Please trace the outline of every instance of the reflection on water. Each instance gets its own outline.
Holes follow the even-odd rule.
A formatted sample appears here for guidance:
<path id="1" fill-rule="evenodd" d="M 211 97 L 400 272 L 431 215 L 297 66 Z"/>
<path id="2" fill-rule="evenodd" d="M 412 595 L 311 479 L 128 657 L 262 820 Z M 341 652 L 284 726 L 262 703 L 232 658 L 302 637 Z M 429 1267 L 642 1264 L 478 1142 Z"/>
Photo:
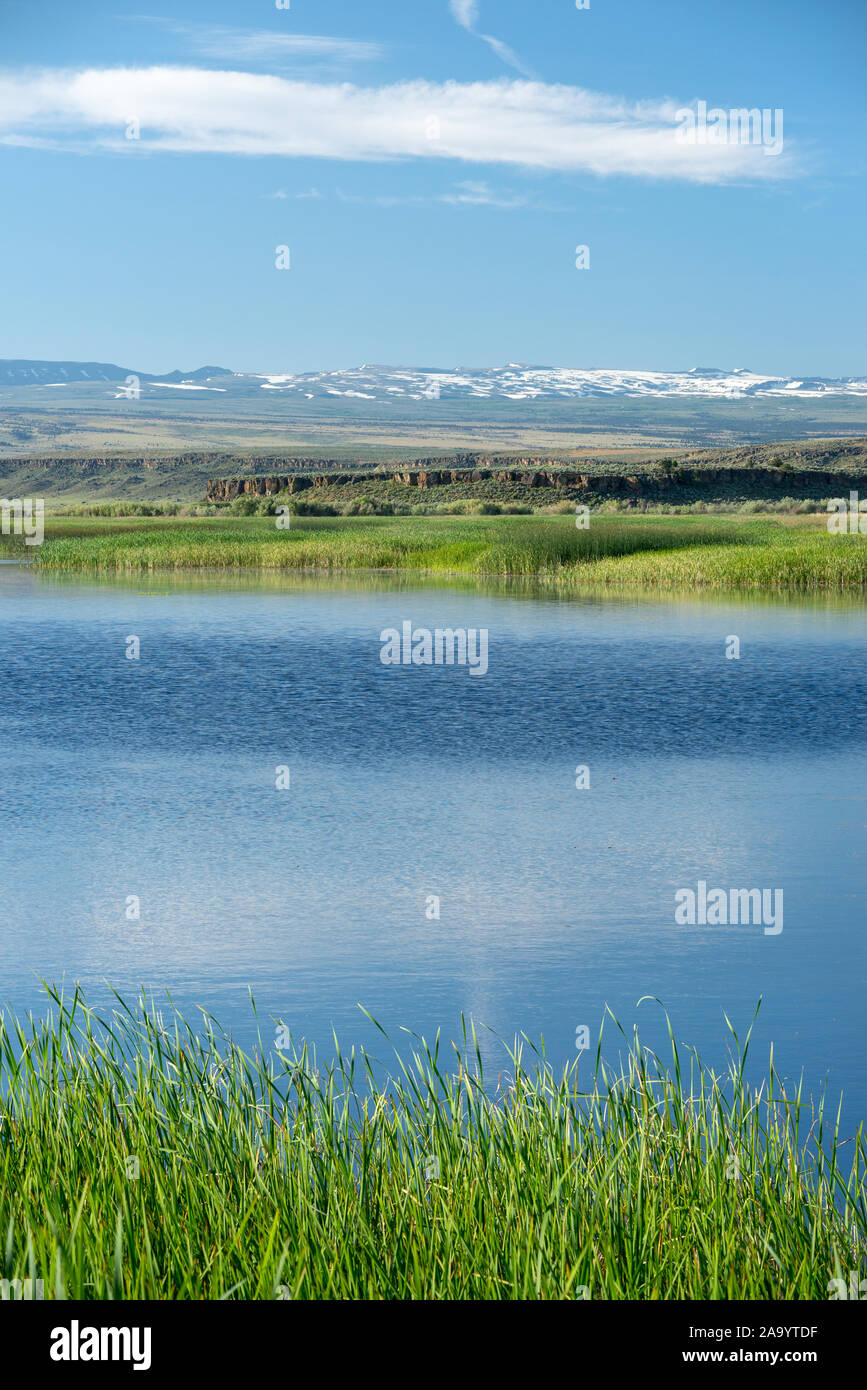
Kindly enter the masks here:
<path id="1" fill-rule="evenodd" d="M 181 1007 L 205 1006 L 250 1041 L 249 1000 L 329 1051 L 332 1024 L 343 1041 L 377 1042 L 359 1001 L 399 1038 L 399 1027 L 456 1035 L 461 1010 L 505 1036 L 542 1034 L 555 1061 L 573 1056 L 576 1027 L 598 1028 L 604 1005 L 662 1046 L 664 1032 L 635 1000 L 648 993 L 664 1000 L 679 1035 L 722 1065 L 727 1037 L 722 1011 L 743 1027 L 764 995 L 753 1055 L 759 1070 L 772 1040 L 781 1073 L 845 1087 L 851 1117 L 867 1114 L 863 1055 L 866 741 L 861 713 L 867 678 L 865 606 L 836 598 L 781 603 L 744 597 L 698 602 L 573 596 L 521 582 L 429 581 L 416 576 L 157 575 L 106 582 L 5 567 L 0 578 L 0 732 L 3 740 L 2 995 L 20 1007 L 38 1002 L 37 976 L 83 980 L 91 998 L 105 998 L 105 980 L 121 990 L 169 988 Z M 465 667 L 384 667 L 378 634 L 407 620 L 420 627 L 488 628 L 489 672 L 473 680 Z M 784 890 L 786 928 L 776 937 L 750 926 L 676 926 L 675 892 L 699 883 Z M 725 660 L 726 637 L 740 636 L 741 660 Z M 141 660 L 125 659 L 128 636 L 139 636 Z M 590 767 L 590 788 L 575 788 L 577 766 Z M 278 767 L 290 768 L 289 789 L 277 790 Z"/>
<path id="2" fill-rule="evenodd" d="M 116 573 L 63 571 L 46 571 L 39 576 L 42 589 L 73 587 L 78 590 L 121 589 L 150 594 L 197 591 L 250 592 L 274 591 L 303 593 L 397 592 L 430 589 L 574 603 L 604 599 L 610 602 L 658 606 L 697 599 L 695 592 L 670 590 L 626 594 L 603 585 L 582 584 L 580 591 L 558 577 L 480 576 L 388 570 L 345 570 L 341 571 L 216 568 L 157 570 L 145 574 L 121 571 Z M 722 601 L 727 609 L 742 607 L 808 608 L 812 610 L 864 611 L 865 598 L 855 591 L 841 592 L 826 589 L 802 593 L 783 590 L 771 593 L 732 591 Z M 705 604 L 721 601 L 709 590 L 701 599 Z M 0 563 L 19 564 L 16 559 Z"/>

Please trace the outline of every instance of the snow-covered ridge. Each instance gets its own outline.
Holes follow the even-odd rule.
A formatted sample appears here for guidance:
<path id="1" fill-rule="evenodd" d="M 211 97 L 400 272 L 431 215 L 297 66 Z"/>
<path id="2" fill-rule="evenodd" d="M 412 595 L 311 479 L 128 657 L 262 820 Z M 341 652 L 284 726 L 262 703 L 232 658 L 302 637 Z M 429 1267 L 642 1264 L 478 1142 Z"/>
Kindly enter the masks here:
<path id="1" fill-rule="evenodd" d="M 662 397 L 688 396 L 738 399 L 748 397 L 816 397 L 828 394 L 867 395 L 867 377 L 838 379 L 773 377 L 741 369 L 693 368 L 684 372 L 538 367 L 511 363 L 501 368 L 479 369 L 409 368 L 365 365 L 340 371 L 257 375 L 264 389 L 311 395 L 342 395 L 375 399 L 404 397 L 418 400 L 459 397 L 485 399 L 493 397 L 521 400 L 591 396 Z"/>
<path id="2" fill-rule="evenodd" d="M 217 391 L 231 395 L 257 395 L 260 389 L 297 399 L 344 398 L 385 403 L 403 400 L 434 401 L 441 399 L 539 401 L 588 397 L 725 399 L 766 398 L 816 398 L 828 395 L 867 396 L 867 376 L 830 379 L 815 377 L 781 378 L 740 368 L 694 367 L 686 371 L 670 372 L 608 368 L 565 368 L 512 363 L 492 368 L 407 367 L 369 364 L 339 370 L 297 373 L 239 373 L 223 367 L 205 366 L 186 373 L 176 370 L 158 375 L 104 363 L 56 362 L 0 359 L 0 386 L 92 388 L 116 385 L 120 394 L 129 397 L 130 378 L 135 378 L 141 394 L 162 393 L 166 387 L 178 392 Z"/>

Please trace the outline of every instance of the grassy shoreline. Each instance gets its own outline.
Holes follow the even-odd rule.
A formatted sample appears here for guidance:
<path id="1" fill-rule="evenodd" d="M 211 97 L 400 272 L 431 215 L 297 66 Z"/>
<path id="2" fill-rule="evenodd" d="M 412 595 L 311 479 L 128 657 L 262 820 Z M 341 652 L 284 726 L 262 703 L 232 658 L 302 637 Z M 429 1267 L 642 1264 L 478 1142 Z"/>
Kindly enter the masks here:
<path id="1" fill-rule="evenodd" d="M 200 1033 L 168 1009 L 168 1022 L 151 1003 L 118 1004 L 106 1018 L 49 989 L 50 1018 L 21 1023 L 0 1014 L 0 1223 L 5 1236 L 4 1278 L 43 1279 L 46 1298 L 433 1299 L 828 1299 L 829 1281 L 863 1269 L 867 1240 L 867 1153 L 860 1130 L 845 1152 L 832 1118 L 784 1091 L 772 1065 L 758 1090 L 744 1080 L 749 1038 L 734 1041 L 728 1076 L 716 1077 L 677 1047 L 669 1024 L 671 1060 L 666 1066 L 634 1036 L 615 1074 L 600 1059 L 601 1041 L 557 1075 L 534 1048 L 504 1050 L 505 1069 L 493 1088 L 484 1076 L 476 1035 L 467 1028 L 453 1051 L 415 1039 L 411 1060 L 392 1064 L 390 1082 L 366 1053 L 338 1054 L 328 1066 L 282 1037 L 246 1056 L 206 1015 Z"/>
<path id="2" fill-rule="evenodd" d="M 867 543 L 862 536 L 829 535 L 821 516 L 758 519 L 752 516 L 592 516 L 587 530 L 578 528 L 571 516 L 475 516 L 323 517 L 293 516 L 286 529 L 278 529 L 273 517 L 179 518 L 51 518 L 34 562 L 44 571 L 146 572 L 194 569 L 323 570 L 367 570 L 467 576 L 528 578 L 566 588 L 833 591 L 867 590 Z"/>

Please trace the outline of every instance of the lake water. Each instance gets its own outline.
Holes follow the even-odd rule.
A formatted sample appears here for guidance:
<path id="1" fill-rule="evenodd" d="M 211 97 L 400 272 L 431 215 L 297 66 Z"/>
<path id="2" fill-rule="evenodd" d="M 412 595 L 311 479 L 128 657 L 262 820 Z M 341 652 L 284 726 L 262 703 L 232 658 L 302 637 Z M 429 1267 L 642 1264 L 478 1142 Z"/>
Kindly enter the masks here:
<path id="1" fill-rule="evenodd" d="M 506 1039 L 523 1030 L 559 1064 L 575 1056 L 576 1028 L 597 1031 L 605 1006 L 656 1045 L 665 1039 L 657 1008 L 638 998 L 658 995 L 671 1014 L 676 1034 L 718 1067 L 726 1061 L 725 1011 L 740 1031 L 765 996 L 753 1040 L 755 1071 L 762 1071 L 772 1041 L 780 1073 L 846 1094 L 846 1120 L 866 1118 L 865 999 L 867 609 L 855 605 L 557 598 L 525 587 L 436 586 L 413 580 L 176 580 L 161 576 L 130 584 L 42 579 L 33 570 L 0 567 L 0 733 L 3 751 L 0 907 L 0 997 L 20 1008 L 43 1008 L 37 978 L 82 982 L 91 1001 L 104 1001 L 107 981 L 122 992 L 169 989 L 182 1009 L 209 1008 L 247 1046 L 253 1037 L 248 991 L 260 1011 L 330 1053 L 332 1033 L 386 1055 L 384 1041 L 357 1007 L 361 1002 L 399 1042 L 401 1027 L 458 1037 L 461 1011 Z M 488 629 L 487 674 L 456 666 L 384 666 L 379 632 L 407 621 L 424 628 Z M 784 926 L 677 924 L 675 893 L 712 887 L 783 890 Z M 506 1060 L 492 1034 L 481 1034 L 487 1061 L 496 1068 Z M 725 658 L 728 637 L 740 638 L 740 659 Z M 126 658 L 128 636 L 140 638 L 140 659 Z M 589 788 L 575 787 L 580 765 L 589 767 Z M 277 789 L 278 767 L 289 767 L 289 788 Z M 140 899 L 140 919 L 127 918 L 131 898 Z"/>

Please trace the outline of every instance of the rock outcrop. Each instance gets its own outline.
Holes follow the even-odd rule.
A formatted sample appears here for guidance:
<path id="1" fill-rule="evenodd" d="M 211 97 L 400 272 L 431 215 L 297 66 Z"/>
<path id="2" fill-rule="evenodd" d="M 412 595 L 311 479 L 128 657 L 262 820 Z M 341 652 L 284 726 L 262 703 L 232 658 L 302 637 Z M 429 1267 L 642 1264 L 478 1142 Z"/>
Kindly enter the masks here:
<path id="1" fill-rule="evenodd" d="M 567 497 L 581 493 L 674 500 L 685 492 L 729 492 L 757 496 L 839 496 L 867 486 L 867 475 L 836 470 L 757 468 L 695 468 L 679 465 L 669 473 L 654 471 L 632 474 L 576 471 L 564 468 L 423 468 L 386 471 L 273 474 L 262 476 L 210 479 L 207 485 L 207 500 L 227 503 L 242 495 L 265 496 L 281 493 L 294 494 L 307 489 L 332 489 L 348 486 L 393 484 L 422 491 L 453 485 L 508 484 L 528 489 L 548 488 Z"/>

